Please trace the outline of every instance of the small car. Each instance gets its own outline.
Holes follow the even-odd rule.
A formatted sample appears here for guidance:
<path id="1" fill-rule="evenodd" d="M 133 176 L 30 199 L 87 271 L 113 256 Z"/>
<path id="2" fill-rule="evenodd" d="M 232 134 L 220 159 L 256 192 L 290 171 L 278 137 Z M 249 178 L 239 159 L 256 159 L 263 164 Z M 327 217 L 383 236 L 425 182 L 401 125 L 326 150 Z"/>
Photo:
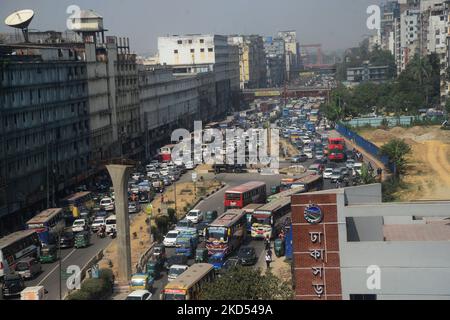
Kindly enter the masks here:
<path id="1" fill-rule="evenodd" d="M 238 252 L 238 255 L 239 263 L 244 266 L 251 266 L 257 263 L 257 258 L 255 248 L 247 246 L 245 247 L 241 247 Z"/>
<path id="2" fill-rule="evenodd" d="M 5 298 L 20 296 L 22 290 L 26 288 L 25 283 L 23 279 L 20 275 L 16 274 L 8 274 L 10 275 L 5 275 L 3 279 L 2 292 L 2 296 Z"/>
<path id="3" fill-rule="evenodd" d="M 88 230 L 88 224 L 86 220 L 84 219 L 76 219 L 73 223 L 72 227 L 72 231 L 76 233 Z"/>
<path id="4" fill-rule="evenodd" d="M 102 226 L 105 226 L 106 228 L 105 219 L 106 221 L 105 217 L 96 217 L 92 225 L 91 224 L 91 228 L 93 232 L 97 232 Z"/>
<path id="5" fill-rule="evenodd" d="M 128 212 L 129 214 L 133 213 L 137 213 L 141 211 L 141 207 L 139 203 L 140 202 L 129 202 L 128 207 Z"/>
<path id="6" fill-rule="evenodd" d="M 323 173 L 323 178 L 326 179 L 331 179 L 331 177 L 333 173 L 333 168 L 326 168 Z"/>
<path id="7" fill-rule="evenodd" d="M 125 300 L 140 301 L 147 300 L 151 300 L 152 296 L 152 294 L 150 291 L 146 290 L 135 290 L 128 295 Z"/>
<path id="8" fill-rule="evenodd" d="M 180 232 L 181 231 L 176 230 L 172 230 L 168 232 L 164 238 L 163 242 L 164 246 L 169 247 L 175 247 L 176 241 L 177 238 Z"/>
<path id="9" fill-rule="evenodd" d="M 60 248 L 72 248 L 74 245 L 74 233 L 69 231 L 66 231 L 62 233 L 60 239 Z"/>
<path id="10" fill-rule="evenodd" d="M 180 275 L 188 269 L 188 266 L 186 265 L 179 265 L 175 264 L 171 266 L 168 272 L 168 280 L 169 282 L 174 280 Z"/>
<path id="11" fill-rule="evenodd" d="M 196 224 L 202 221 L 203 219 L 203 215 L 202 211 L 194 209 L 195 210 L 190 210 L 186 216 L 186 219 L 190 221 L 195 224 Z"/>
<path id="12" fill-rule="evenodd" d="M 38 274 L 42 272 L 42 267 L 40 262 L 36 259 L 32 257 L 28 257 L 18 261 L 15 266 L 15 272 L 23 278 L 26 279 L 32 279 Z"/>
<path id="13" fill-rule="evenodd" d="M 165 263 L 165 266 L 168 271 L 172 265 L 187 265 L 188 263 L 188 257 L 184 255 L 174 255 L 170 257 L 169 257 Z"/>

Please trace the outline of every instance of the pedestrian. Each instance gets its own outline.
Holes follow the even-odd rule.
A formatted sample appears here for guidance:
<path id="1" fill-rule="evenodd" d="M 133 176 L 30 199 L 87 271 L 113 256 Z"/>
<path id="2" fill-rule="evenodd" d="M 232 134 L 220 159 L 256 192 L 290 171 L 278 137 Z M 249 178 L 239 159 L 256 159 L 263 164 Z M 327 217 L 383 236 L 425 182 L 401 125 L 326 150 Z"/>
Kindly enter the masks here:
<path id="1" fill-rule="evenodd" d="M 265 239 L 265 248 L 266 250 L 270 250 L 271 246 L 270 243 L 270 238 L 268 235 Z"/>
<path id="2" fill-rule="evenodd" d="M 270 253 L 268 252 L 267 251 L 265 258 L 267 269 L 271 268 L 270 267 L 270 263 L 272 262 L 272 258 Z"/>

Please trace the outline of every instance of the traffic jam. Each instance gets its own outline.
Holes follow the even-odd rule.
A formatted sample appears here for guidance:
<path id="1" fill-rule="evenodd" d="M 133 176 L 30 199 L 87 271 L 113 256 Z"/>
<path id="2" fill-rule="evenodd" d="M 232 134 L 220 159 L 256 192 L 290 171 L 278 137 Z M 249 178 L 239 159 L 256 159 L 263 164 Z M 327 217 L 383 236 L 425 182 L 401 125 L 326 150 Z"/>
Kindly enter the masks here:
<path id="1" fill-rule="evenodd" d="M 292 250 L 290 238 L 290 201 L 292 194 L 361 184 L 362 156 L 357 150 L 346 150 L 344 138 L 331 135 L 332 124 L 320 116 L 319 107 L 322 98 L 304 98 L 291 101 L 281 110 L 279 101 L 257 101 L 254 108 L 241 112 L 224 122 L 209 124 L 204 130 L 211 128 L 221 130 L 239 128 L 246 130 L 250 128 L 264 128 L 271 123 L 280 130 L 280 136 L 298 152 L 288 157 L 286 149 L 281 149 L 281 155 L 291 163 L 286 166 L 303 167 L 303 173 L 286 176 L 280 175 L 277 184 L 269 186 L 257 173 L 249 181 L 227 188 L 223 193 L 223 209 L 200 210 L 195 208 L 187 212 L 152 250 L 152 254 L 144 269 L 132 275 L 129 287 L 130 293 L 125 299 L 132 300 L 161 299 L 166 300 L 198 299 L 198 288 L 203 283 L 219 277 L 238 265 L 252 267 L 269 266 L 272 255 L 290 257 Z M 82 250 L 91 246 L 93 237 L 97 239 L 113 239 L 117 236 L 114 192 L 109 176 L 105 173 L 88 186 L 80 186 L 76 192 L 58 201 L 59 207 L 42 211 L 26 223 L 26 229 L 0 239 L 0 275 L 4 275 L 3 297 L 14 297 L 27 287 L 27 282 L 42 274 L 42 264 L 54 264 L 61 256 L 61 250 L 73 249 Z M 155 159 L 144 165 L 137 166 L 128 181 L 128 214 L 140 214 L 154 199 L 157 194 L 163 194 L 168 187 L 196 168 L 194 161 L 172 161 L 171 155 L 175 144 L 160 148 Z M 228 176 L 238 176 L 250 170 L 244 165 L 212 165 L 213 174 L 223 173 Z M 241 137 L 234 137 L 233 141 L 227 143 L 234 147 L 244 142 L 248 157 L 248 142 Z M 226 153 L 226 144 L 217 152 Z M 25 254 L 18 249 L 28 247 Z"/>

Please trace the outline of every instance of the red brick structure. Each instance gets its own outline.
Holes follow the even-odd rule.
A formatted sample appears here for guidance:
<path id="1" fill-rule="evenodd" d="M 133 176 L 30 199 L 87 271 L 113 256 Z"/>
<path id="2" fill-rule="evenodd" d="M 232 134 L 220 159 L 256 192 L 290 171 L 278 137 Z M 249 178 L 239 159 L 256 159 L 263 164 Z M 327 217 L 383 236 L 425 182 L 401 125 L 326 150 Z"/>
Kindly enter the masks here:
<path id="1" fill-rule="evenodd" d="M 342 300 L 342 298 L 338 230 L 337 215 L 336 194 L 311 194 L 295 195 L 292 198 L 293 256 L 293 266 L 295 286 L 295 298 L 301 300 Z"/>

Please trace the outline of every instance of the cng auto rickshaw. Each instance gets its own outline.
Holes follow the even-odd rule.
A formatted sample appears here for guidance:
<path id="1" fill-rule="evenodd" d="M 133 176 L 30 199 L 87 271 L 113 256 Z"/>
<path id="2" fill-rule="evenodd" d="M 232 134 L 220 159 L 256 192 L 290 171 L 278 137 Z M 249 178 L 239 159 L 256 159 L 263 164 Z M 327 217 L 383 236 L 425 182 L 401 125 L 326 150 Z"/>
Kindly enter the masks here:
<path id="1" fill-rule="evenodd" d="M 285 243 L 284 239 L 279 238 L 274 241 L 274 251 L 276 256 L 279 257 L 284 256 L 285 254 Z"/>
<path id="2" fill-rule="evenodd" d="M 78 233 L 75 235 L 75 245 L 74 243 L 75 248 L 81 248 L 88 247 L 90 244 L 90 233 L 87 231 L 83 231 Z"/>
<path id="3" fill-rule="evenodd" d="M 43 263 L 51 263 L 57 260 L 58 258 L 58 251 L 56 246 L 54 245 L 49 245 L 41 248 L 40 255 L 40 262 Z"/>
<path id="4" fill-rule="evenodd" d="M 196 249 L 195 258 L 195 263 L 203 263 L 208 261 L 208 250 L 205 248 L 198 248 L 200 249 Z"/>
<path id="5" fill-rule="evenodd" d="M 146 274 L 153 278 L 154 279 L 158 279 L 163 269 L 164 263 L 162 260 L 149 260 L 146 265 Z"/>
<path id="6" fill-rule="evenodd" d="M 151 291 L 153 290 L 154 278 L 145 273 L 137 273 L 132 275 L 130 283 L 130 291 L 139 290 L 146 290 Z"/>

